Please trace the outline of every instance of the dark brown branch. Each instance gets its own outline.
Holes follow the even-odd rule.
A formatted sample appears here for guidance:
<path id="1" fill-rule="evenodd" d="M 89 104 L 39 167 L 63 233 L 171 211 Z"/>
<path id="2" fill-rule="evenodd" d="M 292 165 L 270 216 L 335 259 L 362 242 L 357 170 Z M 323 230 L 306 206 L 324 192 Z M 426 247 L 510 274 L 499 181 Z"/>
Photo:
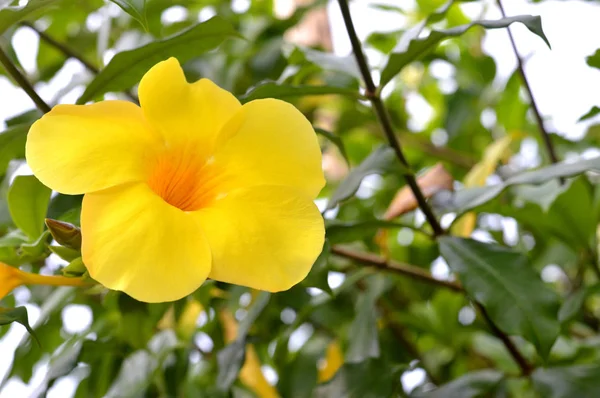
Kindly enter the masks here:
<path id="1" fill-rule="evenodd" d="M 440 286 L 459 292 L 465 292 L 459 283 L 435 279 L 431 274 L 419 267 L 412 265 L 398 262 L 384 258 L 375 254 L 351 250 L 338 245 L 334 245 L 331 250 L 333 254 L 350 259 L 362 264 L 376 267 L 380 269 L 411 277 L 430 284 L 434 284 Z"/>
<path id="2" fill-rule="evenodd" d="M 512 48 L 517 60 L 517 64 L 518 72 L 521 78 L 524 87 L 530 99 L 530 104 L 539 129 L 540 134 L 552 163 L 558 163 L 559 160 L 549 134 L 546 129 L 540 111 L 536 102 L 529 82 L 525 73 L 523 60 L 519 54 L 514 37 L 509 27 L 507 29 Z M 497 0 L 497 3 L 503 18 L 506 18 L 506 13 L 502 4 L 501 0 Z"/>
<path id="3" fill-rule="evenodd" d="M 355 30 L 351 16 L 347 0 L 338 0 L 338 1 L 353 50 L 354 55 L 364 81 L 366 88 L 366 96 L 370 101 L 376 114 L 382 129 L 383 130 L 390 145 L 393 149 L 397 157 L 406 170 L 403 174 L 406 181 L 413 193 L 421 210 L 424 214 L 433 231 L 436 236 L 444 234 L 444 231 L 435 216 L 424 195 L 418 185 L 415 176 L 410 170 L 410 166 L 404 154 L 400 143 L 394 133 L 390 117 L 384 105 L 373 79 L 365 56 L 363 52 L 362 47 Z"/>
<path id="4" fill-rule="evenodd" d="M 48 113 L 51 109 L 49 105 L 37 94 L 34 88 L 24 75 L 18 69 L 12 62 L 4 50 L 0 46 L 0 63 L 5 69 L 8 74 L 26 93 L 31 99 L 39 110 L 44 113 Z"/>

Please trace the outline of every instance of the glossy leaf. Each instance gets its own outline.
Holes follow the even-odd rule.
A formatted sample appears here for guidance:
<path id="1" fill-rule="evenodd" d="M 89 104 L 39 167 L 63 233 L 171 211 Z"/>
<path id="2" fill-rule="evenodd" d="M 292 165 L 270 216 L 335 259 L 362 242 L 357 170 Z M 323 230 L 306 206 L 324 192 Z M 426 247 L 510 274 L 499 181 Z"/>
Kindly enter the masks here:
<path id="1" fill-rule="evenodd" d="M 36 239 L 41 235 L 44 228 L 44 221 L 50 198 L 51 190 L 45 186 L 33 176 L 17 176 L 9 189 L 7 197 L 9 209 L 10 213 L 15 224 L 19 228 L 32 239 Z"/>
<path id="2" fill-rule="evenodd" d="M 24 326 L 28 333 L 39 343 L 36 335 L 31 327 L 29 323 L 27 310 L 26 307 L 4 308 L 0 307 L 0 326 L 7 325 L 16 322 Z"/>
<path id="3" fill-rule="evenodd" d="M 440 240 L 440 251 L 452 271 L 457 273 L 467 293 L 485 307 L 492 319 L 505 333 L 522 336 L 533 343 L 542 357 L 546 358 L 560 331 L 560 326 L 557 320 L 559 306 L 557 294 L 545 285 L 534 272 L 526 256 L 495 244 L 487 244 L 472 240 L 443 236 Z"/>
<path id="4" fill-rule="evenodd" d="M 392 148 L 385 146 L 380 146 L 374 151 L 359 165 L 350 171 L 350 172 L 335 190 L 327 204 L 327 209 L 333 209 L 341 202 L 351 197 L 355 194 L 364 178 L 369 175 L 374 174 L 382 174 L 390 170 L 392 166 L 396 161 L 394 152 Z"/>
<path id="5" fill-rule="evenodd" d="M 399 43 L 397 48 L 393 51 L 381 75 L 381 87 L 385 86 L 388 82 L 408 64 L 418 59 L 434 48 L 438 43 L 447 38 L 459 36 L 465 33 L 474 26 L 480 26 L 487 29 L 492 29 L 505 28 L 515 22 L 519 22 L 523 24 L 532 32 L 544 40 L 549 47 L 550 45 L 543 31 L 540 16 L 521 15 L 519 16 L 509 17 L 498 20 L 486 20 L 476 21 L 466 25 L 459 26 L 445 30 L 432 30 L 430 34 L 424 38 L 419 38 L 417 30 L 413 31 L 412 36 L 404 39 Z"/>
<path id="6" fill-rule="evenodd" d="M 148 23 L 146 16 L 146 0 L 109 0 L 121 8 L 128 14 L 142 25 L 147 32 L 149 30 Z"/>
<path id="7" fill-rule="evenodd" d="M 600 367 L 597 363 L 589 364 L 576 365 L 548 368 L 540 368 L 535 370 L 531 377 L 533 381 L 535 388 L 543 397 L 552 398 L 595 397 L 600 389 L 600 378 L 597 377 L 600 372 Z"/>
<path id="8" fill-rule="evenodd" d="M 377 359 L 369 359 L 359 363 L 345 364 L 336 374 L 332 380 L 318 387 L 312 395 L 317 398 L 343 397 L 380 398 L 391 398 L 394 387 L 394 379 L 399 380 L 399 369 L 392 368 L 381 360 Z"/>
<path id="9" fill-rule="evenodd" d="M 214 17 L 207 21 L 196 25 L 171 37 L 159 41 L 155 41 L 135 49 L 118 53 L 111 60 L 90 83 L 76 103 L 82 104 L 94 99 L 107 92 L 129 89 L 140 81 L 145 72 L 157 63 L 171 57 L 176 57 L 182 64 L 187 61 L 217 47 L 227 39 L 239 36 L 230 23 L 219 17 Z"/>
<path id="10" fill-rule="evenodd" d="M 25 6 L 8 7 L 4 9 L 0 10 L 0 35 L 7 31 L 10 27 L 15 25 L 21 21 L 29 18 L 33 18 L 42 14 L 46 10 L 54 6 L 59 5 L 62 0 L 29 0 Z"/>
<path id="11" fill-rule="evenodd" d="M 25 145 L 27 133 L 30 125 L 27 123 L 8 128 L 8 129 L 0 133 L 0 176 L 3 176 L 6 172 L 9 162 L 14 159 L 23 159 L 25 155 Z"/>
<path id="12" fill-rule="evenodd" d="M 443 385 L 432 391 L 421 393 L 412 394 L 411 397 L 418 398 L 443 398 L 450 397 L 473 398 L 486 396 L 492 393 L 504 377 L 502 373 L 495 370 L 490 369 L 471 372 L 449 383 Z"/>
<path id="13" fill-rule="evenodd" d="M 241 102 L 245 103 L 253 100 L 265 98 L 276 98 L 283 99 L 306 96 L 339 94 L 354 98 L 358 98 L 362 96 L 355 90 L 342 87 L 326 86 L 293 85 L 281 84 L 274 82 L 264 82 L 254 87 L 241 97 Z"/>

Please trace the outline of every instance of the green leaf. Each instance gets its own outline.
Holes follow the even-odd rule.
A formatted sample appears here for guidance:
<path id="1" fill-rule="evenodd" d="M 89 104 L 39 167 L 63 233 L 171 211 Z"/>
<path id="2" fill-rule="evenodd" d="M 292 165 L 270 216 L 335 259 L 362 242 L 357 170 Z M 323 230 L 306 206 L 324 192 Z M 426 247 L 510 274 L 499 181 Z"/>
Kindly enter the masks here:
<path id="1" fill-rule="evenodd" d="M 581 309 L 584 303 L 587 293 L 586 289 L 579 289 L 568 296 L 561 306 L 558 313 L 558 320 L 562 323 L 569 321 L 575 317 Z"/>
<path id="2" fill-rule="evenodd" d="M 305 96 L 324 95 L 338 94 L 348 96 L 352 98 L 361 98 L 360 93 L 355 90 L 348 88 L 324 85 L 318 86 L 281 84 L 274 82 L 262 82 L 248 90 L 240 99 L 241 103 L 245 103 L 253 100 L 267 98 L 277 98 L 282 99 Z"/>
<path id="3" fill-rule="evenodd" d="M 395 154 L 392 148 L 387 146 L 381 146 L 376 149 L 359 165 L 353 169 L 349 173 L 336 189 L 329 200 L 326 210 L 335 208 L 339 203 L 351 197 L 355 194 L 364 178 L 369 175 L 374 174 L 383 174 L 391 169 L 392 165 L 396 166 Z"/>
<path id="4" fill-rule="evenodd" d="M 25 145 L 27 134 L 30 124 L 28 123 L 8 128 L 8 129 L 0 133 L 0 177 L 4 175 L 6 172 L 9 162 L 14 159 L 23 159 L 25 156 Z"/>
<path id="5" fill-rule="evenodd" d="M 380 356 L 380 348 L 379 344 L 375 302 L 377 297 L 371 294 L 361 293 L 358 298 L 356 304 L 356 315 L 349 329 L 349 346 L 346 355 L 346 362 L 353 363 L 361 362 L 369 358 L 376 358 Z"/>
<path id="6" fill-rule="evenodd" d="M 346 162 L 349 163 L 347 153 L 343 142 L 339 136 L 332 133 L 328 131 L 318 127 L 314 127 L 315 132 L 319 135 L 324 137 L 336 146 Z"/>
<path id="7" fill-rule="evenodd" d="M 36 341 L 39 346 L 39 341 L 36 335 L 33 330 L 29 324 L 27 311 L 26 307 L 6 308 L 0 308 L 0 325 L 7 325 L 16 322 L 24 326 L 27 331 Z"/>
<path id="8" fill-rule="evenodd" d="M 597 49 L 595 53 L 587 57 L 586 58 L 586 62 L 589 66 L 600 69 L 600 49 Z"/>
<path id="9" fill-rule="evenodd" d="M 381 360 L 372 358 L 360 363 L 354 363 L 344 364 L 332 379 L 325 384 L 319 386 L 314 392 L 313 397 L 318 398 L 344 397 L 355 398 L 388 398 L 393 396 L 394 383 L 399 381 L 399 370 L 392 368 Z"/>
<path id="10" fill-rule="evenodd" d="M 555 398 L 596 397 L 600 388 L 600 365 L 595 364 L 574 365 L 561 367 L 547 368 L 539 368 L 535 370 L 531 376 L 536 390 L 545 398 Z"/>
<path id="11" fill-rule="evenodd" d="M 45 186 L 34 176 L 29 175 L 27 176 L 17 176 L 10 187 L 8 191 L 7 199 L 10 213 L 15 225 L 19 228 L 32 239 L 36 239 L 42 234 L 44 227 L 44 221 L 50 198 L 51 190 Z"/>
<path id="12" fill-rule="evenodd" d="M 343 57 L 309 48 L 299 47 L 297 49 L 304 57 L 307 61 L 318 66 L 324 70 L 344 73 L 345 74 L 354 77 L 358 80 L 362 80 L 362 75 L 354 57 L 352 55 Z"/>
<path id="13" fill-rule="evenodd" d="M 314 335 L 305 343 L 291 362 L 287 363 L 280 373 L 280 379 L 277 387 L 280 392 L 282 397 L 309 398 L 313 397 L 313 391 L 316 385 L 318 373 L 315 365 L 323 355 L 330 340 L 320 335 Z"/>
<path id="14" fill-rule="evenodd" d="M 531 32 L 539 36 L 550 48 L 550 45 L 543 31 L 540 16 L 521 15 L 497 20 L 482 20 L 444 30 L 432 30 L 430 34 L 424 38 L 419 38 L 418 34 L 420 30 L 415 28 L 406 33 L 407 37 L 403 37 L 398 44 L 397 48 L 394 50 L 382 72 L 381 77 L 380 87 L 384 86 L 408 64 L 418 59 L 433 49 L 440 42 L 445 39 L 462 35 L 474 26 L 480 26 L 487 29 L 492 29 L 505 28 L 515 22 L 523 23 Z"/>
<path id="15" fill-rule="evenodd" d="M 243 364 L 245 356 L 245 348 L 246 344 L 245 340 L 235 340 L 234 342 L 228 345 L 217 353 L 217 362 L 219 371 L 218 372 L 216 382 L 217 387 L 224 391 L 228 390 L 236 379 L 239 372 Z"/>
<path id="16" fill-rule="evenodd" d="M 171 57 L 176 57 L 182 64 L 219 46 L 226 38 L 240 37 L 231 24 L 223 18 L 216 16 L 205 22 L 196 25 L 167 39 L 155 41 L 138 48 L 116 54 L 105 68 L 93 79 L 76 103 L 81 104 L 92 100 L 109 91 L 120 91 L 130 88 L 139 82 L 144 74 L 154 65 Z"/>
<path id="17" fill-rule="evenodd" d="M 581 122 L 592 118 L 597 115 L 600 114 L 600 107 L 596 106 L 593 106 L 588 112 L 580 117 L 577 122 Z"/>
<path id="18" fill-rule="evenodd" d="M 468 294 L 484 306 L 498 327 L 506 333 L 520 335 L 533 343 L 542 357 L 546 359 L 560 331 L 560 325 L 557 320 L 559 305 L 557 294 L 542 282 L 532 268 L 526 256 L 498 245 L 482 243 L 474 240 L 451 237 L 443 237 L 439 239 L 441 253 L 452 270 L 458 274 L 463 285 Z"/>
<path id="19" fill-rule="evenodd" d="M 332 244 L 343 243 L 355 241 L 362 239 L 366 236 L 380 229 L 389 229 L 408 228 L 417 232 L 422 232 L 411 225 L 392 221 L 376 220 L 371 220 L 352 222 L 345 222 L 334 220 L 327 222 L 326 227 L 326 235 Z"/>
<path id="20" fill-rule="evenodd" d="M 105 397 L 115 398 L 122 397 L 141 398 L 146 396 L 145 393 L 151 382 L 152 377 L 158 366 L 158 361 L 148 352 L 144 350 L 138 350 L 126 358 L 123 362 L 116 378 Z"/>
<path id="21" fill-rule="evenodd" d="M 148 22 L 146 16 L 146 0 L 109 0 L 121 8 L 134 19 L 140 23 L 144 29 L 148 32 L 149 30 Z"/>
<path id="22" fill-rule="evenodd" d="M 514 185 L 533 184 L 541 184 L 553 179 L 578 175 L 587 171 L 600 171 L 600 157 L 583 160 L 571 163 L 559 163 L 536 170 L 522 173 L 509 178 L 502 183 L 491 186 L 466 189 L 456 192 L 453 198 L 451 206 L 452 210 L 460 214 L 482 205 L 493 199 L 502 193 L 507 188 Z"/>
<path id="23" fill-rule="evenodd" d="M 4 34 L 10 27 L 25 19 L 38 17 L 49 8 L 59 4 L 61 0 L 29 0 L 25 6 L 19 7 L 8 7 L 0 11 L 0 35 Z"/>
<path id="24" fill-rule="evenodd" d="M 247 335 L 251 326 L 265 308 L 269 301 L 271 294 L 267 292 L 261 292 L 257 297 L 244 318 L 239 324 L 236 340 L 229 344 L 217 353 L 218 372 L 217 377 L 217 386 L 222 390 L 228 390 L 236 379 L 245 357 L 245 348 Z"/>
<path id="25" fill-rule="evenodd" d="M 418 398 L 443 398 L 450 397 L 473 398 L 491 395 L 491 394 L 502 380 L 504 375 L 497 370 L 487 369 L 469 373 L 449 383 L 443 385 L 430 392 L 412 394 L 411 397 Z"/>

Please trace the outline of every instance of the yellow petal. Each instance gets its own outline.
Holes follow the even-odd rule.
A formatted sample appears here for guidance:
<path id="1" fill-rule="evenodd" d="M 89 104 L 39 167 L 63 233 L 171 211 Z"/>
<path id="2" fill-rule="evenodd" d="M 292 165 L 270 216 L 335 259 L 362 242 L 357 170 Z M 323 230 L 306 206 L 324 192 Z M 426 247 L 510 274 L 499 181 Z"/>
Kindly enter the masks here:
<path id="1" fill-rule="evenodd" d="M 146 117 L 160 132 L 171 146 L 186 145 L 193 145 L 196 150 L 208 155 L 211 151 L 212 145 L 222 127 L 241 106 L 238 100 L 230 93 L 222 89 L 206 78 L 191 84 L 187 82 L 183 71 L 177 59 L 169 58 L 168 60 L 160 62 L 154 66 L 145 74 L 140 83 L 138 92 L 142 109 Z"/>
<path id="2" fill-rule="evenodd" d="M 235 178 L 237 186 L 276 185 L 293 187 L 300 190 L 310 197 L 315 199 L 325 183 L 322 167 L 322 159 L 318 140 L 310 122 L 292 105 L 282 101 L 273 99 L 250 101 L 225 125 L 218 141 L 214 157 L 215 164 L 220 166 Z"/>
<path id="3" fill-rule="evenodd" d="M 0 263 L 0 299 L 1 299 L 8 295 L 15 288 L 24 284 L 23 276 L 24 272 L 15 267 L 10 266 L 1 262 Z"/>
<path id="4" fill-rule="evenodd" d="M 85 195 L 83 200 L 81 222 L 83 240 L 82 247 L 83 260 L 92 278 L 110 289 L 123 291 L 139 301 L 152 302 L 161 302 L 177 300 L 191 293 L 201 285 L 209 273 L 211 261 L 209 248 L 195 217 L 166 203 L 143 183 L 135 183 Z"/>
<path id="5" fill-rule="evenodd" d="M 196 212 L 210 244 L 213 261 L 210 278 L 226 282 L 274 292 L 288 289 L 304 279 L 322 249 L 324 241 L 324 222 L 317 208 L 309 198 L 290 188 L 278 186 L 260 186 L 252 188 L 240 189 L 215 202 L 213 206 Z"/>
<path id="6" fill-rule="evenodd" d="M 64 194 L 78 194 L 96 191 L 127 182 L 145 180 L 149 162 L 153 160 L 156 152 L 162 147 L 161 138 L 146 124 L 139 106 L 123 101 L 105 101 L 90 105 L 58 105 L 34 124 L 29 131 L 26 147 L 26 157 L 29 165 L 38 179 L 51 188 Z"/>

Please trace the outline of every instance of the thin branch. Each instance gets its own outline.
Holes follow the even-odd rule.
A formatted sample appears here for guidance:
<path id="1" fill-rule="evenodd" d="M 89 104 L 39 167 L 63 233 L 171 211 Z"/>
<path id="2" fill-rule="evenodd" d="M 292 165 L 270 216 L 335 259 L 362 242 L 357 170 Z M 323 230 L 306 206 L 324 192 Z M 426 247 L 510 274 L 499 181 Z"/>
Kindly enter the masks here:
<path id="1" fill-rule="evenodd" d="M 490 317 L 485 308 L 479 303 L 475 302 L 475 304 L 482 315 L 488 324 L 494 335 L 495 335 L 500 339 L 511 355 L 521 370 L 522 376 L 528 376 L 533 371 L 533 367 L 529 363 L 522 355 L 507 334 L 504 333 L 493 321 Z"/>
<path id="2" fill-rule="evenodd" d="M 375 254 L 351 250 L 335 244 L 331 249 L 332 253 L 338 256 L 347 258 L 362 264 L 376 267 L 380 269 L 406 276 L 431 284 L 441 286 L 459 292 L 465 292 L 460 284 L 455 282 L 436 279 L 431 274 L 419 267 L 412 265 L 398 262 L 384 258 Z"/>
<path id="3" fill-rule="evenodd" d="M 31 22 L 25 21 L 20 24 L 33 30 L 40 38 L 42 40 L 58 50 L 62 53 L 68 58 L 72 58 L 78 61 L 87 69 L 92 73 L 95 74 L 99 73 L 99 69 L 97 67 L 70 48 L 37 28 Z"/>
<path id="4" fill-rule="evenodd" d="M 512 48 L 517 60 L 517 66 L 520 77 L 530 99 L 530 104 L 539 129 L 540 134 L 552 163 L 558 163 L 559 160 L 549 134 L 546 129 L 540 111 L 536 102 L 530 85 L 525 73 L 523 60 L 518 51 L 515 40 L 510 28 L 507 29 Z M 506 18 L 506 13 L 501 1 L 502 0 L 497 0 L 497 3 L 503 18 Z"/>
<path id="5" fill-rule="evenodd" d="M 432 228 L 435 236 L 444 234 L 444 231 L 437 219 L 417 183 L 414 175 L 410 171 L 410 166 L 404 154 L 400 143 L 394 133 L 390 117 L 384 105 L 373 79 L 359 40 L 356 33 L 351 16 L 347 0 L 338 0 L 344 21 L 352 46 L 354 55 L 364 81 L 366 88 L 366 96 L 370 101 L 377 116 L 382 129 L 384 132 L 390 145 L 395 152 L 396 156 L 407 170 L 403 175 L 407 183 L 411 189 L 421 209 Z"/>
<path id="6" fill-rule="evenodd" d="M 0 62 L 3 66 L 7 72 L 14 80 L 26 93 L 32 100 L 36 106 L 41 112 L 46 113 L 51 110 L 50 106 L 37 94 L 34 88 L 24 75 L 18 69 L 12 62 L 4 50 L 0 46 Z"/>
<path id="7" fill-rule="evenodd" d="M 25 26 L 31 29 L 45 42 L 55 48 L 62 53 L 68 58 L 74 59 L 78 61 L 90 72 L 95 75 L 100 72 L 99 68 L 86 59 L 75 51 L 63 43 L 60 42 L 51 36 L 35 27 L 35 25 L 26 21 L 21 23 L 22 26 Z M 133 93 L 129 91 L 124 91 L 128 98 L 135 102 L 139 102 L 138 98 Z"/>

